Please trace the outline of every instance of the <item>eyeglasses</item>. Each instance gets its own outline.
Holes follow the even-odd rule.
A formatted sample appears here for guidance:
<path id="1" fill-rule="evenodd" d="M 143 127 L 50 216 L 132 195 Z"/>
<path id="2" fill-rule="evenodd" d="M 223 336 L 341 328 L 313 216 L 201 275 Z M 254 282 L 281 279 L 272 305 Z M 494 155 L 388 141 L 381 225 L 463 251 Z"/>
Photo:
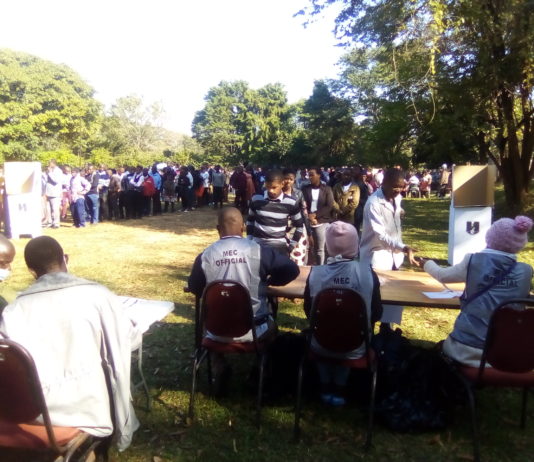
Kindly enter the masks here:
<path id="1" fill-rule="evenodd" d="M 69 256 L 68 254 L 64 254 L 64 258 L 65 264 L 68 264 L 69 262 Z"/>

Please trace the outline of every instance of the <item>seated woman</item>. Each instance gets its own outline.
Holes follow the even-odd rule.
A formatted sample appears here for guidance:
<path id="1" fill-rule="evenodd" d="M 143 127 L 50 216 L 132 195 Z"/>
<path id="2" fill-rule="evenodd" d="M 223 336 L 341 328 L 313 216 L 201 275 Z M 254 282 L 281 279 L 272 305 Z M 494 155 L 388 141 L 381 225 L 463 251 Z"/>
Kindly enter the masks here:
<path id="1" fill-rule="evenodd" d="M 371 333 L 373 323 L 380 319 L 382 310 L 378 277 L 369 265 L 364 265 L 355 259 L 358 253 L 359 241 L 356 229 L 353 225 L 340 221 L 336 221 L 328 226 L 326 232 L 326 246 L 329 256 L 326 265 L 312 267 L 306 283 L 304 297 L 304 311 L 309 317 L 314 298 L 321 290 L 328 288 L 350 288 L 356 290 L 365 301 Z M 350 369 L 340 365 L 324 362 L 317 362 L 321 385 L 321 399 L 327 404 L 335 406 L 341 406 L 345 404 L 344 392 Z M 319 354 L 325 356 L 342 359 L 357 359 L 365 355 L 365 348 L 363 344 L 357 349 L 340 354 L 329 351 L 323 347 L 312 337 L 311 348 Z"/>
<path id="2" fill-rule="evenodd" d="M 479 366 L 488 326 L 493 310 L 500 304 L 512 298 L 525 298 L 529 296 L 533 271 L 531 265 L 517 262 L 516 254 L 522 250 L 527 242 L 527 234 L 534 224 L 529 217 L 519 216 L 514 219 L 504 218 L 494 222 L 486 235 L 487 248 L 478 253 L 467 254 L 461 262 L 448 268 L 442 268 L 430 260 L 424 264 L 425 271 L 442 283 L 466 282 L 466 287 L 461 299 L 461 310 L 455 322 L 454 329 L 443 344 L 443 350 L 448 356 L 465 365 L 475 367 Z"/>

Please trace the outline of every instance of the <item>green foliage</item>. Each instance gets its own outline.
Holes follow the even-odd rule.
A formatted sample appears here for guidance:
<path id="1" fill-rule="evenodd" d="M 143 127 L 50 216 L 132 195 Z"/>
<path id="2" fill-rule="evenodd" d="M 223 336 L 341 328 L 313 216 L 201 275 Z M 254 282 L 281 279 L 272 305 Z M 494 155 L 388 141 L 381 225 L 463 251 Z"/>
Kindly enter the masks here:
<path id="1" fill-rule="evenodd" d="M 316 81 L 314 87 L 313 92 L 304 105 L 300 118 L 304 125 L 306 144 L 309 148 L 308 157 L 308 163 L 315 165 L 342 165 L 354 162 L 355 127 L 351 103 L 347 100 L 333 95 L 325 81 Z"/>
<path id="2" fill-rule="evenodd" d="M 65 145 L 78 149 L 83 149 L 98 127 L 98 120 L 100 116 L 101 106 L 93 97 L 93 89 L 67 66 L 55 64 L 30 55 L 3 49 L 0 53 L 0 156 L 7 160 L 30 160 L 35 158 L 35 151 L 42 149 L 48 150 L 60 148 Z"/>
<path id="3" fill-rule="evenodd" d="M 104 148 L 98 148 L 92 150 L 90 155 L 88 159 L 88 162 L 93 165 L 104 165 L 113 167 L 117 166 L 116 161 L 108 150 Z"/>
<path id="4" fill-rule="evenodd" d="M 269 84 L 257 90 L 250 89 L 247 83 L 242 81 L 230 82 L 223 81 L 217 86 L 211 88 L 205 98 L 206 106 L 195 115 L 192 127 L 193 135 L 203 148 L 208 158 L 224 164 L 253 163 L 260 164 L 281 162 L 289 151 L 291 146 L 294 119 L 292 109 L 287 103 L 286 92 L 280 84 Z"/>
<path id="5" fill-rule="evenodd" d="M 73 153 L 73 152 L 66 148 L 49 151 L 43 151 L 38 154 L 37 160 L 41 162 L 42 165 L 48 165 L 50 160 L 55 159 L 58 165 L 64 165 L 75 166 L 79 167 L 83 165 L 83 159 Z"/>
<path id="6" fill-rule="evenodd" d="M 411 0 L 354 1 L 349 0 L 312 0 L 305 13 L 312 17 L 334 3 L 341 6 L 335 30 L 340 41 L 351 48 L 344 61 L 344 69 L 339 90 L 353 97 L 355 106 L 365 122 L 362 127 L 368 143 L 368 154 L 375 148 L 379 159 L 386 155 L 401 154 L 407 164 L 414 155 L 417 162 L 467 161 L 484 162 L 490 157 L 499 169 L 504 182 L 508 205 L 517 209 L 523 205 L 534 170 L 533 162 L 534 142 L 534 2 L 522 0 L 484 1 Z"/>

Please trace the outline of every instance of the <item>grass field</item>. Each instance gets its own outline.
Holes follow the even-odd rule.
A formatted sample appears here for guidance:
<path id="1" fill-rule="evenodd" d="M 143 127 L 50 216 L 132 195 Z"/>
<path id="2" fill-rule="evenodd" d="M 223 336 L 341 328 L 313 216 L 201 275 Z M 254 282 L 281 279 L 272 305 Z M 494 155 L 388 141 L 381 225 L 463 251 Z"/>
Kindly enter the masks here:
<path id="1" fill-rule="evenodd" d="M 58 239 L 70 257 L 69 270 L 77 275 L 98 281 L 121 295 L 174 301 L 176 308 L 164 321 L 154 325 L 145 337 L 145 370 L 153 400 L 153 411 L 137 410 L 141 425 L 130 448 L 122 454 L 112 453 L 112 460 L 133 462 L 182 461 L 256 461 L 271 460 L 350 461 L 364 459 L 372 461 L 444 461 L 471 460 L 471 440 L 468 408 L 457 408 L 454 425 L 440 433 L 402 434 L 392 433 L 379 425 L 375 425 L 374 448 L 367 454 L 361 448 L 365 432 L 365 414 L 355 405 L 342 410 L 327 409 L 315 402 L 305 402 L 302 424 L 303 438 L 299 445 L 292 442 L 293 399 L 289 397 L 264 407 L 262 429 L 258 432 L 254 425 L 253 396 L 244 384 L 248 369 L 247 361 L 239 361 L 229 397 L 217 401 L 206 394 L 205 367 L 201 370 L 195 422 L 189 422 L 186 415 L 189 394 L 193 340 L 193 297 L 183 291 L 194 257 L 217 238 L 215 227 L 216 213 L 211 208 L 184 214 L 172 214 L 140 220 L 101 224 L 83 229 L 75 229 L 66 224 L 59 229 L 45 232 Z M 531 430 L 519 431 L 519 394 L 515 392 L 484 390 L 480 394 L 480 410 L 483 459 L 487 461 L 533 461 L 534 437 Z M 419 255 L 446 261 L 449 201 L 411 199 L 404 202 L 406 213 L 404 225 L 405 242 L 419 249 Z M 456 313 L 448 310 L 408 308 L 405 312 L 402 328 L 408 338 L 426 343 L 444 339 L 451 329 Z M 27 239 L 16 240 L 17 253 L 11 278 L 6 282 L 14 291 L 20 291 L 32 281 L 23 261 L 23 249 Z M 282 329 L 295 331 L 305 326 L 301 304 L 283 300 L 279 320 Z M 529 244 L 519 259 L 534 264 L 534 245 Z M 140 392 L 134 397 L 140 405 L 143 401 Z"/>

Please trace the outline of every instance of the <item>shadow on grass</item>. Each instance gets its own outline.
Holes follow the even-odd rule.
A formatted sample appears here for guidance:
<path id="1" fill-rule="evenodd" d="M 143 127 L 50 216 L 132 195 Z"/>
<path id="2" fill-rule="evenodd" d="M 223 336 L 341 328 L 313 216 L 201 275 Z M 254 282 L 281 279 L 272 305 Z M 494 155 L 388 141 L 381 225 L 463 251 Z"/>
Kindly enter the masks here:
<path id="1" fill-rule="evenodd" d="M 149 230 L 169 232 L 182 235 L 193 235 L 206 232 L 215 232 L 218 211 L 211 208 L 207 207 L 186 213 L 178 212 L 164 214 L 160 216 L 145 217 L 139 220 L 128 219 L 111 222 L 117 226 L 145 229 Z"/>

